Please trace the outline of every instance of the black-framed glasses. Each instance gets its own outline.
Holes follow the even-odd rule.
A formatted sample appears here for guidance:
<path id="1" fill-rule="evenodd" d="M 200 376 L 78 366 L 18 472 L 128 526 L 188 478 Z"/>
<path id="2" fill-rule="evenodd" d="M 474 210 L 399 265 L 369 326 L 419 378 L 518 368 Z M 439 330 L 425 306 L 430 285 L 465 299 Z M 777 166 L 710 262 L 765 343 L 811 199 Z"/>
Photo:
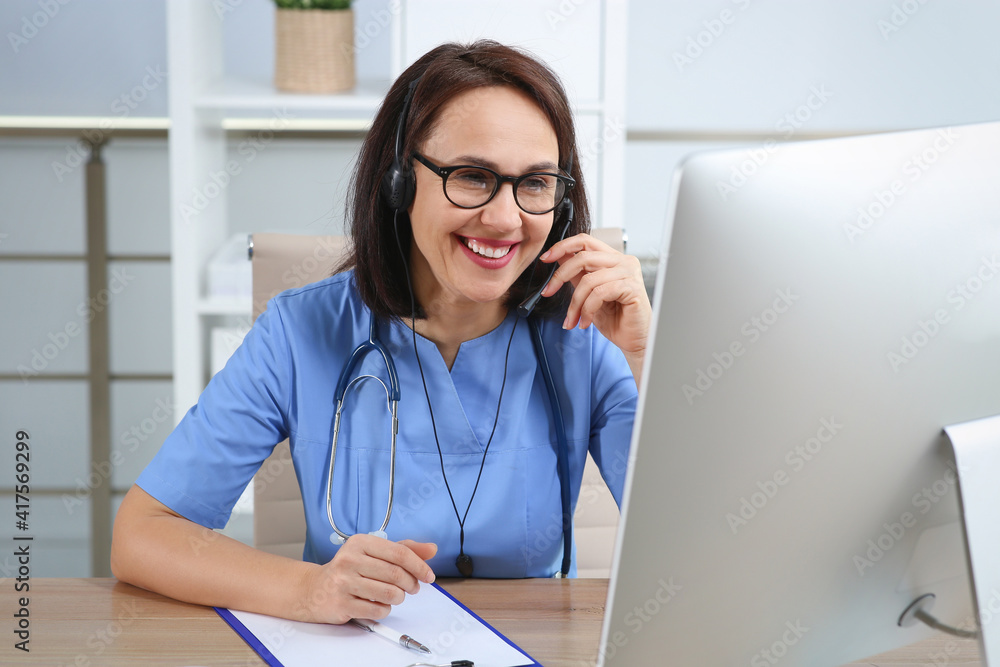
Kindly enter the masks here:
<path id="1" fill-rule="evenodd" d="M 554 210 L 562 201 L 569 189 L 576 185 L 574 178 L 560 174 L 545 172 L 533 172 L 518 176 L 505 176 L 485 167 L 466 165 L 442 167 L 436 165 L 422 155 L 415 153 L 413 157 L 441 178 L 444 194 L 451 203 L 461 208 L 471 209 L 484 206 L 494 198 L 503 183 L 511 183 L 515 201 L 519 208 L 530 214 L 543 214 Z"/>

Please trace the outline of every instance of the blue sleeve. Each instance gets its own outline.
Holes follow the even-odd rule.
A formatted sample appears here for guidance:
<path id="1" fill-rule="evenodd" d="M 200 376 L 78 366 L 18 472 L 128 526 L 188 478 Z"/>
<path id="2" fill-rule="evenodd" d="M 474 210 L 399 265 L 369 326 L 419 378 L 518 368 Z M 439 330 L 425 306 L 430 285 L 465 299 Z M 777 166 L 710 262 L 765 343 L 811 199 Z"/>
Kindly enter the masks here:
<path id="1" fill-rule="evenodd" d="M 633 375 L 621 350 L 597 332 L 593 335 L 592 364 L 592 420 L 589 450 L 618 505 L 621 506 L 632 431 L 637 405 L 638 392 Z"/>
<path id="2" fill-rule="evenodd" d="M 226 366 L 214 376 L 196 404 L 164 442 L 154 459 L 138 478 L 136 484 L 172 510 L 194 522 L 210 528 L 224 527 L 240 495 L 274 447 L 288 436 L 287 418 L 292 384 L 292 370 L 288 343 L 276 301 L 271 301 L 266 312 L 260 316 Z"/>

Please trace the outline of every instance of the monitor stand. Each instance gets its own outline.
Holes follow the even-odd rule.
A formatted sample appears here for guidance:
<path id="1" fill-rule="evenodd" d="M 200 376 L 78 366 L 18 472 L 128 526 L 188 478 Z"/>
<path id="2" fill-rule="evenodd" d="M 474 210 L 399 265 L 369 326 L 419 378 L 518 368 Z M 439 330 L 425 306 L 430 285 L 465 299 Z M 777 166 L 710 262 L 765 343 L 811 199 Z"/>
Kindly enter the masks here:
<path id="1" fill-rule="evenodd" d="M 1000 661 L 1000 532 L 997 528 L 1000 511 L 1000 415 L 990 417 L 948 426 L 944 429 L 953 449 L 957 471 L 960 509 L 963 519 L 963 531 L 975 614 L 975 629 L 956 628 L 942 624 L 929 613 L 934 601 L 934 594 L 926 594 L 913 601 L 902 614 L 898 622 L 900 626 L 908 626 L 920 621 L 936 629 L 959 636 L 980 639 L 980 652 L 984 667 Z"/>

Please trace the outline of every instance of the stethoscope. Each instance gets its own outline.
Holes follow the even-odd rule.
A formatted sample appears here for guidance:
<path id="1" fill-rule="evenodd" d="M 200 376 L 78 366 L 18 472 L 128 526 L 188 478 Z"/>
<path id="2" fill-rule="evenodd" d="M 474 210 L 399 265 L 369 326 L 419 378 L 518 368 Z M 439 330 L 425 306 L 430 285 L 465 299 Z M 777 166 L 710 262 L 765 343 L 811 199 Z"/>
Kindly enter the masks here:
<path id="1" fill-rule="evenodd" d="M 378 340 L 376 328 L 376 316 L 370 313 L 369 338 L 355 348 L 340 375 L 335 392 L 335 401 L 336 407 L 326 492 L 326 503 L 329 522 L 335 533 L 331 536 L 331 540 L 342 544 L 350 535 L 339 529 L 335 520 L 332 507 L 332 490 L 337 448 L 344 404 L 346 394 L 354 386 L 367 379 L 372 379 L 378 382 L 386 392 L 387 405 L 392 418 L 389 475 L 388 498 L 385 516 L 379 529 L 373 533 L 385 537 L 385 530 L 389 522 L 393 506 L 396 447 L 398 428 L 397 412 L 400 395 L 399 383 L 393 359 L 387 348 Z M 367 354 L 374 351 L 380 354 L 387 368 L 389 383 L 388 387 L 379 376 L 369 374 L 360 375 L 351 380 L 354 370 Z"/>
<path id="2" fill-rule="evenodd" d="M 380 527 L 371 534 L 386 537 L 385 530 L 390 520 L 393 506 L 396 448 L 398 429 L 397 409 L 400 396 L 400 388 L 393 358 L 388 350 L 377 337 L 375 314 L 370 315 L 369 338 L 355 348 L 340 375 L 335 392 L 336 407 L 326 489 L 327 517 L 334 532 L 330 539 L 341 545 L 350 535 L 339 528 L 335 520 L 332 505 L 332 491 L 337 449 L 345 399 L 348 391 L 365 380 L 376 380 L 386 392 L 387 405 L 392 417 L 388 495 L 385 515 Z M 564 552 L 560 575 L 564 577 L 569 573 L 572 549 L 572 523 L 569 480 L 568 444 L 560 404 L 542 340 L 539 323 L 536 318 L 529 318 L 528 323 L 534 350 L 541 370 L 553 417 L 557 440 L 557 467 L 560 484 L 560 496 L 563 513 Z M 366 355 L 376 351 L 383 360 L 388 372 L 388 385 L 378 376 L 367 374 L 351 378 L 356 367 Z"/>
<path id="3" fill-rule="evenodd" d="M 326 502 L 328 519 L 333 530 L 331 541 L 340 545 L 351 536 L 336 525 L 332 505 L 332 491 L 338 439 L 346 394 L 354 386 L 367 379 L 372 379 L 378 382 L 386 392 L 387 405 L 392 417 L 388 496 L 386 512 L 380 528 L 370 534 L 386 537 L 385 530 L 390 520 L 393 505 L 396 446 L 398 427 L 397 409 L 400 396 L 400 388 L 394 362 L 388 349 L 378 340 L 376 318 L 370 313 L 369 338 L 355 348 L 340 374 L 334 395 L 336 407 L 326 489 Z M 557 267 L 554 263 L 544 284 L 518 307 L 518 316 L 527 319 L 533 346 L 546 389 L 555 428 L 557 443 L 557 470 L 560 483 L 560 497 L 562 509 L 563 554 L 560 572 L 556 576 L 567 577 L 570 570 L 572 555 L 572 514 L 569 469 L 569 448 L 560 403 L 545 351 L 538 320 L 529 316 Z M 380 377 L 368 374 L 351 378 L 356 366 L 371 352 L 378 352 L 387 367 L 389 382 L 388 386 Z M 559 239 L 564 237 L 573 218 L 573 204 L 568 198 L 564 203 L 567 210 L 567 219 Z"/>

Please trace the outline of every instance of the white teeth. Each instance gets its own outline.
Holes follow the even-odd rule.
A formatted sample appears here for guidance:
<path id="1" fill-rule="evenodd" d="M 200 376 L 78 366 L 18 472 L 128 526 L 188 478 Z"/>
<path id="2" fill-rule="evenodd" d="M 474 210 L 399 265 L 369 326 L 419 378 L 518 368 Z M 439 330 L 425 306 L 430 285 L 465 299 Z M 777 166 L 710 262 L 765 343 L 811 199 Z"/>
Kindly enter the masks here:
<path id="1" fill-rule="evenodd" d="M 511 246 L 506 246 L 493 248 L 493 247 L 482 245 L 471 239 L 466 239 L 467 246 L 475 253 L 488 258 L 500 258 L 509 253 Z"/>

